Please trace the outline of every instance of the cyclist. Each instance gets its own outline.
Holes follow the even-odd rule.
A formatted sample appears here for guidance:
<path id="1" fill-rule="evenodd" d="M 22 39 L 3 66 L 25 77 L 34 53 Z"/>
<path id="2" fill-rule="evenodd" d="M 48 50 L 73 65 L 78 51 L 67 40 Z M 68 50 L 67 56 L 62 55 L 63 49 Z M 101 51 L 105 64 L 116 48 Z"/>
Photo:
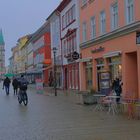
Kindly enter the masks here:
<path id="1" fill-rule="evenodd" d="M 21 75 L 21 78 L 19 80 L 19 89 L 21 90 L 25 90 L 26 91 L 27 90 L 28 82 L 24 77 L 24 75 Z"/>
<path id="2" fill-rule="evenodd" d="M 28 102 L 28 97 L 27 97 L 27 94 L 26 91 L 28 87 L 28 81 L 24 78 L 24 75 L 21 75 L 21 78 L 19 79 L 19 93 L 18 93 L 18 99 L 20 104 L 23 101 L 26 106 Z M 24 98 L 24 99 L 23 99 Z M 24 100 L 24 101 L 23 100 Z"/>

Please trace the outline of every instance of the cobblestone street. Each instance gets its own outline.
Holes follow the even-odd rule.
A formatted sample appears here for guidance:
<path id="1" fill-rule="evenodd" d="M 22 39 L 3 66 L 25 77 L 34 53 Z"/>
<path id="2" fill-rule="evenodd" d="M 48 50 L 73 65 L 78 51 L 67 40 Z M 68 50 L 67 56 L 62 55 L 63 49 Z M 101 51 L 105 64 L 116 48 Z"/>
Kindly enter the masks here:
<path id="1" fill-rule="evenodd" d="M 10 95 L 7 97 L 5 93 L 1 86 L 0 91 L 0 140 L 113 140 L 138 140 L 140 136 L 139 129 L 140 131 L 140 121 L 136 120 L 128 120 L 127 117 L 119 115 L 109 115 L 104 112 L 95 112 L 92 110 L 93 106 L 86 106 L 79 103 L 80 97 L 68 94 L 64 95 L 65 94 L 58 94 L 57 98 L 53 95 L 44 93 L 45 94 L 36 94 L 36 89 L 29 89 L 28 92 L 29 99 L 29 103 L 27 107 L 18 104 L 17 97 L 13 95 L 13 89 L 10 90 Z"/>

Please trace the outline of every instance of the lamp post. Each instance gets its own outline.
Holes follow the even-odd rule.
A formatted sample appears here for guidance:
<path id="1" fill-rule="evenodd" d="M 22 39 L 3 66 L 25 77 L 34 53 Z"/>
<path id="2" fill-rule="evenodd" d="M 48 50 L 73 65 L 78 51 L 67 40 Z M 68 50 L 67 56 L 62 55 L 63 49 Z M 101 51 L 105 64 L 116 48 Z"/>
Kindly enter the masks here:
<path id="1" fill-rule="evenodd" d="M 14 72 L 17 76 L 17 65 L 15 65 Z"/>
<path id="2" fill-rule="evenodd" d="M 53 47 L 52 51 L 53 49 L 54 59 L 54 86 L 55 96 L 57 96 L 57 87 L 56 74 L 56 53 L 57 49 L 58 48 L 54 47 Z"/>
<path id="3" fill-rule="evenodd" d="M 25 61 L 25 76 L 27 79 L 26 69 L 27 71 L 27 63 Z"/>

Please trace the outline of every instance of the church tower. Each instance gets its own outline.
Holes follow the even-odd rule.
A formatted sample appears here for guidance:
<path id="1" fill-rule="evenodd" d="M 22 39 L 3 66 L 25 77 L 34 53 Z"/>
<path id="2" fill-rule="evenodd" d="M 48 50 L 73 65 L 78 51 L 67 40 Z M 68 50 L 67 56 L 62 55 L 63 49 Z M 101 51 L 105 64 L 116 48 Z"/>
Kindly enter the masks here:
<path id="1" fill-rule="evenodd" d="M 5 44 L 2 32 L 2 29 L 0 29 L 0 76 L 2 79 L 2 74 L 6 73 L 5 72 Z"/>

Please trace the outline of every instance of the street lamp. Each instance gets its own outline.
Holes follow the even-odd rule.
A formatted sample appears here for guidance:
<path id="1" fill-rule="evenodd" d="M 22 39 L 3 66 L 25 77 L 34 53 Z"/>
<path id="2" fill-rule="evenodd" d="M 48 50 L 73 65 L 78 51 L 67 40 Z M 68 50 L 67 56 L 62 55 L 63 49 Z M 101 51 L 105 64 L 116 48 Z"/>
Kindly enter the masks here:
<path id="1" fill-rule="evenodd" d="M 17 65 L 15 65 L 14 72 L 17 76 Z"/>
<path id="2" fill-rule="evenodd" d="M 27 71 L 27 63 L 25 61 L 25 76 L 27 79 L 26 69 Z"/>
<path id="3" fill-rule="evenodd" d="M 56 74 L 56 53 L 57 49 L 58 48 L 54 47 L 53 47 L 52 51 L 53 49 L 54 59 L 54 84 L 55 96 L 57 96 L 57 87 Z"/>

